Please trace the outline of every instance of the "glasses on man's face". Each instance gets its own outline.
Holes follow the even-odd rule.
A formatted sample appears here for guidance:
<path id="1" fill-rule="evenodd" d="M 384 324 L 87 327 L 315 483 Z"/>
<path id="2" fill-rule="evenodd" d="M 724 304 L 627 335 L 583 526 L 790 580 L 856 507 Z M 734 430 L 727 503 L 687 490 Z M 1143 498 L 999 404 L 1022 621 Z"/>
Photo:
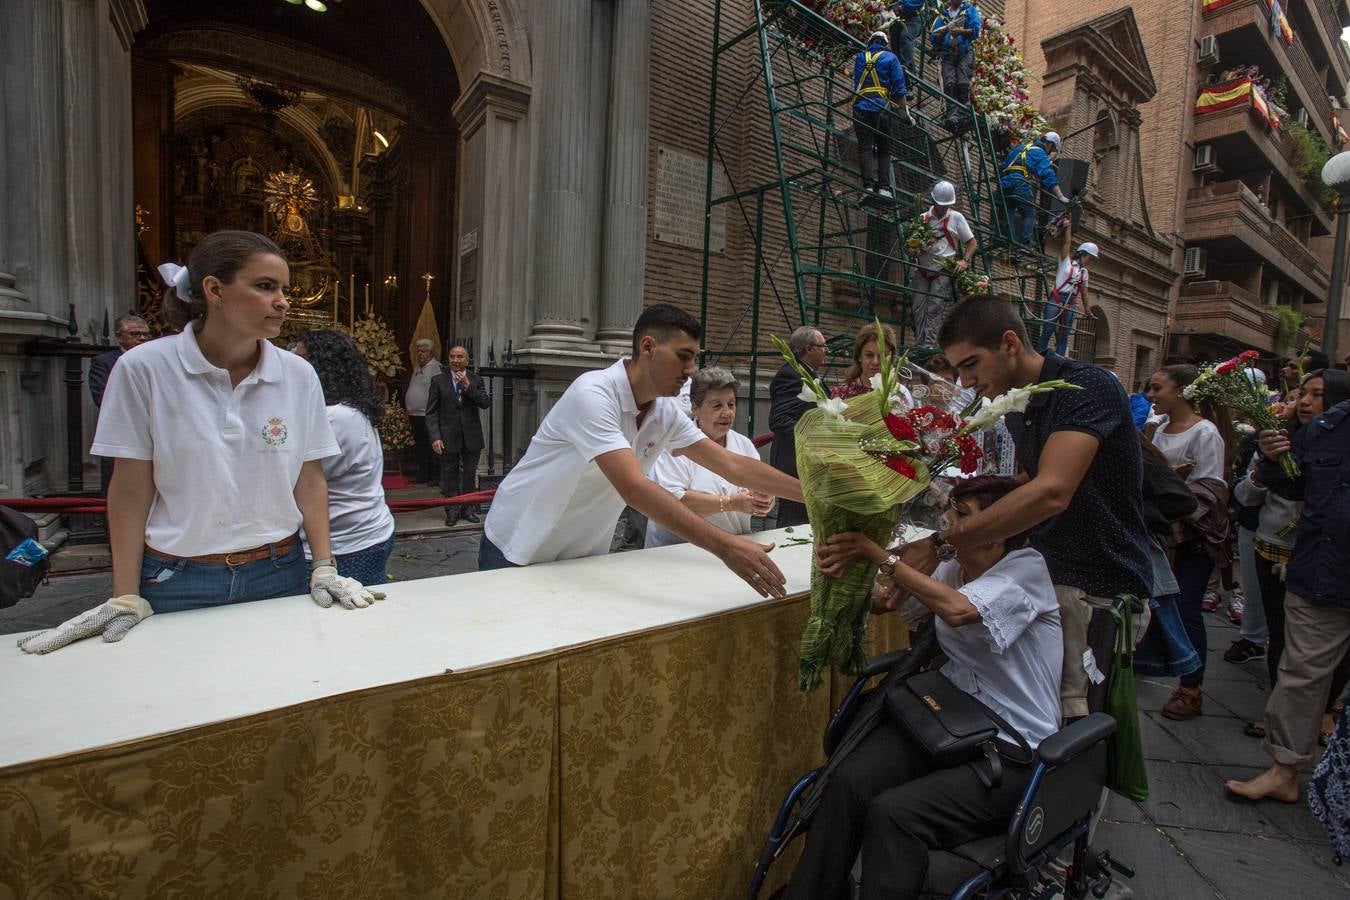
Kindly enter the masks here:
<path id="1" fill-rule="evenodd" d="M 116 333 L 118 337 L 128 337 L 137 340 L 146 340 L 150 338 L 150 333 L 147 331 L 125 331 Z"/>

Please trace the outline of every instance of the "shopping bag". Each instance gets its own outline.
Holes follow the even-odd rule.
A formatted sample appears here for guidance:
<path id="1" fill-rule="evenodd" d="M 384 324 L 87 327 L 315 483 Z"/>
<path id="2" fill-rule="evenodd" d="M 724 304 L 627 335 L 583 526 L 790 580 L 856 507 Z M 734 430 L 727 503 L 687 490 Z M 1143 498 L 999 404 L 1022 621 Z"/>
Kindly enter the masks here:
<path id="1" fill-rule="evenodd" d="M 1132 608 L 1133 598 L 1121 596 L 1109 611 L 1117 625 L 1116 641 L 1110 669 L 1105 711 L 1116 720 L 1117 727 L 1109 746 L 1107 787 L 1136 802 L 1146 800 L 1148 796 L 1147 776 L 1138 715 L 1135 675 L 1133 669 Z"/>

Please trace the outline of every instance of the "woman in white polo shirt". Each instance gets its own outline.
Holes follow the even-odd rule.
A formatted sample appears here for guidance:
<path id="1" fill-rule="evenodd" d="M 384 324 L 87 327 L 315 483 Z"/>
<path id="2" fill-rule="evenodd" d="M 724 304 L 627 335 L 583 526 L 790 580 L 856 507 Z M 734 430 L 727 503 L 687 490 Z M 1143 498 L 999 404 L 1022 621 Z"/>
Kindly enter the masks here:
<path id="1" fill-rule="evenodd" d="M 114 598 L 57 627 L 19 642 L 25 652 L 45 653 L 96 633 L 113 642 L 149 615 L 305 593 L 307 575 L 311 597 L 322 606 L 366 607 L 376 596 L 336 572 L 330 553 L 327 488 L 320 460 L 338 452 L 317 375 L 307 362 L 268 343 L 280 333 L 287 311 L 288 267 L 278 247 L 264 235 L 226 230 L 208 235 L 194 249 L 186 269 L 168 263 L 159 269 L 169 283 L 164 312 L 185 326 L 180 334 L 149 342 L 122 355 L 109 380 L 91 453 L 118 459 L 107 498 Z M 303 521 L 316 558 L 312 571 L 307 571 L 298 531 Z"/>
<path id="2" fill-rule="evenodd" d="M 393 547 L 395 522 L 387 504 L 382 483 L 384 463 L 379 427 L 385 411 L 377 397 L 364 356 L 352 338 L 336 331 L 310 330 L 298 336 L 293 352 L 309 361 L 318 375 L 327 407 L 328 418 L 339 447 L 339 453 L 324 459 L 322 465 L 328 488 L 331 547 L 339 574 L 371 586 L 387 582 L 387 563 Z"/>
<path id="3" fill-rule="evenodd" d="M 688 509 L 722 530 L 735 534 L 751 534 L 753 517 L 763 517 L 773 505 L 772 495 L 750 491 L 733 484 L 722 476 L 684 456 L 677 457 L 663 451 L 648 477 L 679 500 Z M 700 371 L 689 381 L 691 412 L 695 423 L 706 437 L 733 453 L 759 461 L 760 456 L 752 441 L 733 429 L 736 413 L 736 392 L 739 385 L 734 375 L 724 368 L 712 367 Z M 645 546 L 649 548 L 684 542 L 682 538 L 650 519 L 647 525 Z"/>

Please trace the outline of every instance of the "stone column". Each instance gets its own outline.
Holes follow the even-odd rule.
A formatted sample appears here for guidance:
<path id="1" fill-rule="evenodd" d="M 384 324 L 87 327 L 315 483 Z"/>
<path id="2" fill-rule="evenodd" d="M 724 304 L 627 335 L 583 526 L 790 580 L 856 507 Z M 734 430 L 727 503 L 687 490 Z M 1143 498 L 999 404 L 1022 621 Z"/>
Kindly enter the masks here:
<path id="1" fill-rule="evenodd" d="M 594 220 L 599 193 L 593 161 L 603 150 L 604 133 L 592 128 L 593 103 L 594 19 L 607 12 L 607 4 L 584 0 L 553 0 L 539 5 L 534 34 L 545 36 L 537 42 L 538 126 L 539 176 L 533 236 L 533 269 L 534 323 L 530 337 L 532 343 L 561 342 L 585 342 L 592 336 L 597 316 L 598 280 L 598 227 Z"/>
<path id="2" fill-rule="evenodd" d="M 650 0 L 615 0 L 607 132 L 608 149 L 601 263 L 600 321 L 597 339 L 614 352 L 627 352 L 631 342 L 632 328 L 642 308 L 646 242 L 650 58 Z"/>

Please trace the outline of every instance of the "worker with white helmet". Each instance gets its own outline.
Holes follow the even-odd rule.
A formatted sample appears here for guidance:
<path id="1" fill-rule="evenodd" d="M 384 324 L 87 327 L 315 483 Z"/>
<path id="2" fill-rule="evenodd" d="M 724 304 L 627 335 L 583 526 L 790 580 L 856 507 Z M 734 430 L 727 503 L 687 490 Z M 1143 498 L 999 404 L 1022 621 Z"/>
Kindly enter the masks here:
<path id="1" fill-rule="evenodd" d="M 1000 181 L 1008 212 L 1011 234 L 1014 241 L 1023 244 L 1031 244 L 1037 219 L 1036 204 L 1037 188 L 1053 193 L 1056 198 L 1065 203 L 1069 201 L 1061 190 L 1051 159 L 1053 154 L 1058 152 L 1061 142 L 1060 134 L 1049 130 L 1040 138 L 1022 143 L 1010 150 L 1002 163 Z"/>
<path id="2" fill-rule="evenodd" d="M 876 193 L 887 200 L 893 197 L 890 185 L 890 104 L 895 103 L 906 120 L 913 126 L 914 120 L 908 108 L 905 76 L 897 58 L 888 48 L 889 40 L 885 32 L 877 31 L 870 36 L 867 47 L 855 57 L 853 115 L 859 151 L 859 163 L 864 190 Z"/>
<path id="3" fill-rule="evenodd" d="M 921 217 L 936 236 L 924 246 L 911 248 L 917 257 L 909 282 L 909 291 L 915 336 L 914 343 L 923 346 L 936 346 L 938 333 L 945 318 L 947 307 L 955 300 L 950 277 L 938 261 L 957 256 L 953 269 L 957 274 L 968 268 L 977 246 L 975 235 L 965 216 L 955 209 L 957 191 L 951 182 L 943 180 L 935 184 L 930 195 L 933 205 Z"/>
<path id="4" fill-rule="evenodd" d="M 1036 346 L 1038 352 L 1045 353 L 1053 336 L 1056 343 L 1056 352 L 1061 356 L 1066 355 L 1073 324 L 1079 310 L 1087 307 L 1086 293 L 1089 280 L 1088 261 L 1099 257 L 1099 248 L 1094 242 L 1082 242 L 1072 254 L 1072 225 L 1070 221 L 1064 228 L 1059 255 L 1059 262 L 1054 285 L 1044 306 L 1042 314 L 1043 323 Z"/>

